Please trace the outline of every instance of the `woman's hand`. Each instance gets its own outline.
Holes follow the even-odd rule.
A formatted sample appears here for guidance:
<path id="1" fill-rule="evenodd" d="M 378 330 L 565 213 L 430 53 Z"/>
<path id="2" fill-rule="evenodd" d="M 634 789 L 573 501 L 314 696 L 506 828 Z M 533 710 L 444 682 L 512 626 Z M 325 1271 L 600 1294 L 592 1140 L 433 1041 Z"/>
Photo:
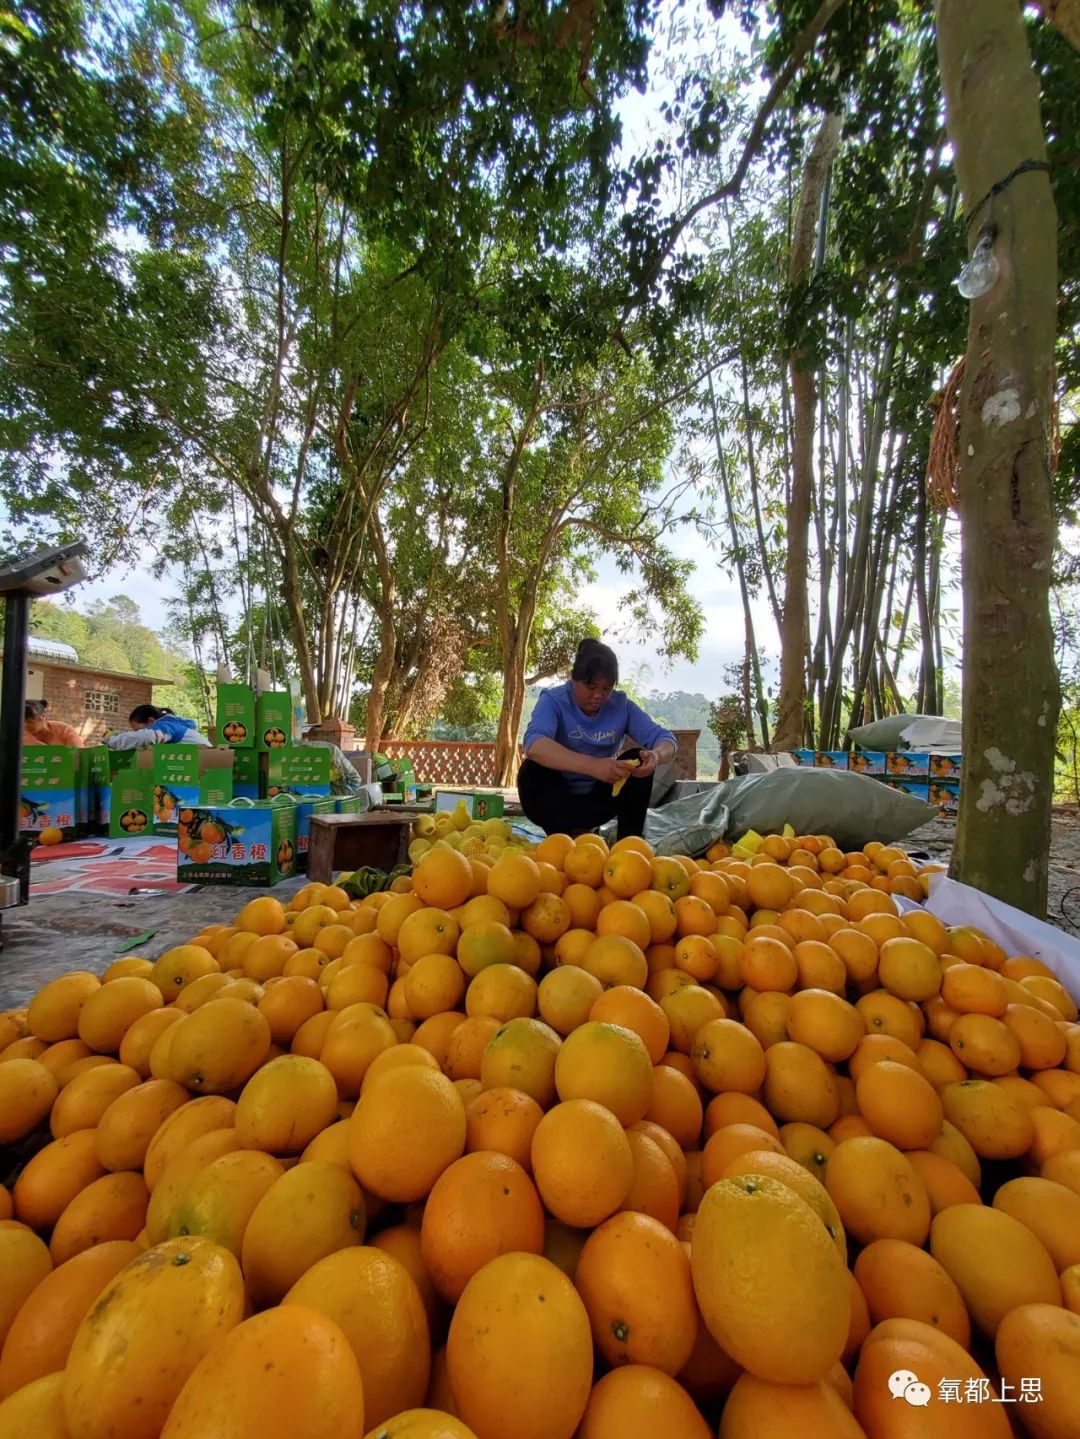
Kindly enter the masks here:
<path id="1" fill-rule="evenodd" d="M 643 778 L 655 773 L 658 763 L 658 756 L 655 751 L 643 748 L 639 751 L 640 765 L 634 772 L 636 777 Z"/>
<path id="2" fill-rule="evenodd" d="M 609 758 L 601 758 L 593 762 L 592 773 L 597 780 L 612 785 L 630 775 L 640 773 L 637 769 L 623 761 Z"/>

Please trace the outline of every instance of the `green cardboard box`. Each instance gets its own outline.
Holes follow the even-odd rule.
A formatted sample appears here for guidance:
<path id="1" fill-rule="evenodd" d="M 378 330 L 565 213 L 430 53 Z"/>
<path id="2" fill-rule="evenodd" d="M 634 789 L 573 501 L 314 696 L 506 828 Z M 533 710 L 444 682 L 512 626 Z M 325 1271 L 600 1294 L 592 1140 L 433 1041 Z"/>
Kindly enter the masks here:
<path id="1" fill-rule="evenodd" d="M 25 745 L 22 756 L 20 802 L 20 829 L 34 833 L 47 829 L 61 829 L 66 840 L 74 837 L 78 821 L 79 751 L 69 746 Z"/>
<path id="2" fill-rule="evenodd" d="M 180 810 L 202 803 L 228 803 L 232 797 L 232 773 L 233 753 L 230 749 L 188 745 L 154 745 L 110 757 L 110 767 L 116 764 L 111 779 L 108 813 L 109 836 L 115 839 L 149 834 L 176 835 Z"/>
<path id="3" fill-rule="evenodd" d="M 97 833 L 108 829 L 108 810 L 110 783 L 109 752 L 105 746 L 95 746 L 82 751 L 87 756 L 88 770 L 88 828 L 90 832 Z"/>
<path id="4" fill-rule="evenodd" d="M 239 801 L 219 806 L 196 806 L 178 827 L 177 879 L 186 883 L 262 887 L 272 886 L 296 873 L 296 842 L 297 806 L 289 801 Z"/>
<path id="5" fill-rule="evenodd" d="M 260 753 L 253 749 L 236 749 L 233 753 L 233 797 L 254 800 L 265 797 L 261 790 L 260 779 Z"/>
<path id="6" fill-rule="evenodd" d="M 249 685 L 233 683 L 219 683 L 217 687 L 216 710 L 216 730 L 218 744 L 227 745 L 235 749 L 253 749 L 255 744 L 256 712 L 255 696 Z"/>
<path id="7" fill-rule="evenodd" d="M 396 773 L 395 763 L 385 755 L 376 752 L 373 759 L 374 778 L 379 781 L 383 781 L 394 778 Z"/>
<path id="8" fill-rule="evenodd" d="M 104 755 L 98 762 L 97 817 L 97 830 L 99 834 L 114 835 L 111 825 L 113 787 L 116 776 L 121 772 L 133 768 L 135 763 L 135 751 L 113 751 L 104 746 Z"/>
<path id="9" fill-rule="evenodd" d="M 417 795 L 416 781 L 411 758 L 404 756 L 386 762 L 391 772 L 388 776 L 384 776 L 381 781 L 386 803 L 415 802 Z"/>
<path id="10" fill-rule="evenodd" d="M 353 794 L 335 797 L 334 802 L 334 812 L 338 814 L 346 814 L 353 815 L 364 813 L 370 807 L 369 803 L 365 804 L 365 798 L 360 795 Z"/>
<path id="11" fill-rule="evenodd" d="M 76 825 L 80 835 L 86 835 L 90 829 L 93 800 L 93 789 L 91 757 L 91 750 L 86 748 L 75 749 L 76 765 Z"/>
<path id="12" fill-rule="evenodd" d="M 263 751 L 281 749 L 290 744 L 293 736 L 293 707 L 291 695 L 286 691 L 266 691 L 258 696 L 255 707 L 256 725 L 256 748 Z"/>
<path id="13" fill-rule="evenodd" d="M 113 838 L 141 837 L 152 834 L 154 825 L 154 773 L 150 748 L 129 753 L 134 757 L 131 763 L 119 765 L 113 770 L 109 790 L 108 813 L 108 835 Z"/>
<path id="14" fill-rule="evenodd" d="M 199 805 L 221 805 L 229 803 L 233 797 L 233 776 L 234 752 L 227 746 L 218 748 L 180 744 L 152 747 L 154 834 L 176 835 L 180 810 Z"/>
<path id="15" fill-rule="evenodd" d="M 331 751 L 314 746 L 288 746 L 268 753 L 266 758 L 267 792 L 271 798 L 280 793 L 288 793 L 298 797 L 312 795 L 325 796 L 330 794 Z"/>
<path id="16" fill-rule="evenodd" d="M 464 801 L 472 819 L 478 821 L 502 817 L 504 812 L 503 796 L 497 792 L 474 791 L 438 790 L 434 797 L 434 807 L 435 813 L 455 810 L 460 800 Z"/>

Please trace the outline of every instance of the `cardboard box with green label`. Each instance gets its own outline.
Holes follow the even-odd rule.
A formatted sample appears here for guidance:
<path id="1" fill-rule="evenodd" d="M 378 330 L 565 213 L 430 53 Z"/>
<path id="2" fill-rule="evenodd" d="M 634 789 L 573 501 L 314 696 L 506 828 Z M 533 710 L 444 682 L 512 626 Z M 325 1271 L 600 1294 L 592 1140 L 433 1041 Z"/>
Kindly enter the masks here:
<path id="1" fill-rule="evenodd" d="M 108 829 L 108 809 L 110 782 L 109 751 L 105 746 L 95 746 L 82 751 L 87 756 L 88 772 L 88 830 L 94 834 Z"/>
<path id="2" fill-rule="evenodd" d="M 154 779 L 151 750 L 135 751 L 132 763 L 118 767 L 112 772 L 108 810 L 108 834 L 112 838 L 144 837 L 152 834 L 154 825 Z"/>
<path id="3" fill-rule="evenodd" d="M 78 751 L 69 746 L 25 745 L 22 756 L 20 798 L 20 830 L 36 833 L 51 829 L 59 829 L 65 839 L 73 838 L 78 821 L 79 803 L 78 795 L 79 773 Z"/>
<path id="4" fill-rule="evenodd" d="M 180 744 L 153 747 L 153 793 L 154 833 L 176 835 L 180 811 L 194 806 L 227 804 L 233 797 L 233 774 L 234 754 L 228 747 L 213 748 Z"/>
<path id="5" fill-rule="evenodd" d="M 151 834 L 176 835 L 181 811 L 201 804 L 230 802 L 232 795 L 232 750 L 189 745 L 156 745 L 129 752 L 133 757 L 130 762 L 116 769 L 112 776 L 109 809 L 109 835 L 120 838 Z"/>
<path id="6" fill-rule="evenodd" d="M 219 806 L 198 806 L 182 815 L 178 831 L 177 879 L 185 883 L 269 887 L 296 873 L 297 806 L 289 802 L 259 801 L 254 803 L 241 801 Z"/>
<path id="7" fill-rule="evenodd" d="M 218 743 L 240 750 L 253 749 L 255 745 L 256 715 L 256 705 L 254 693 L 249 685 L 219 682 L 217 687 L 216 706 L 216 733 Z"/>
<path id="8" fill-rule="evenodd" d="M 458 804 L 463 802 L 472 820 L 477 821 L 502 817 L 504 812 L 503 796 L 497 792 L 440 790 L 435 793 L 434 809 L 436 813 L 455 810 Z"/>
<path id="9" fill-rule="evenodd" d="M 260 771 L 263 758 L 257 750 L 253 749 L 235 749 L 233 753 L 233 798 L 243 798 L 253 800 L 265 797 L 262 791 L 260 781 Z"/>
<path id="10" fill-rule="evenodd" d="M 385 803 L 416 802 L 416 781 L 411 758 L 407 756 L 399 758 L 387 761 L 386 765 L 380 767 L 380 774 L 388 765 L 390 773 L 382 777 L 380 781 Z"/>
<path id="11" fill-rule="evenodd" d="M 268 792 L 271 797 L 288 796 L 296 800 L 297 825 L 296 836 L 298 870 L 306 870 L 312 813 L 335 813 L 335 802 L 330 793 L 331 752 L 318 747 L 292 746 L 269 753 L 266 758 Z"/>
<path id="12" fill-rule="evenodd" d="M 91 750 L 86 748 L 75 749 L 76 767 L 76 825 L 80 835 L 86 835 L 90 829 L 93 785 L 91 770 Z"/>
<path id="13" fill-rule="evenodd" d="M 103 759 L 99 761 L 97 804 L 97 833 L 115 835 L 112 826 L 113 792 L 117 775 L 126 770 L 134 768 L 136 751 L 113 751 L 106 748 Z"/>
<path id="14" fill-rule="evenodd" d="M 293 701 L 288 691 L 266 691 L 258 695 L 255 707 L 256 735 L 256 748 L 264 752 L 282 749 L 291 744 L 293 733 Z"/>
<path id="15" fill-rule="evenodd" d="M 298 798 L 305 796 L 327 796 L 330 792 L 331 751 L 313 746 L 289 746 L 268 753 L 266 760 L 267 786 L 268 798 L 284 792 Z"/>

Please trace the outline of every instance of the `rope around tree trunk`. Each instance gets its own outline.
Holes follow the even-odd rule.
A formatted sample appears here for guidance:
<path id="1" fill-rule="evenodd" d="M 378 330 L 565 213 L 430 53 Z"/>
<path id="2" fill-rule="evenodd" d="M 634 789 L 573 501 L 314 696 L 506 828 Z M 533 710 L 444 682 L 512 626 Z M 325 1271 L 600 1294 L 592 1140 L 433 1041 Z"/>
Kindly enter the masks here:
<path id="1" fill-rule="evenodd" d="M 954 367 L 942 389 L 931 398 L 930 405 L 935 412 L 926 473 L 926 486 L 930 502 L 939 510 L 950 508 L 955 512 L 959 511 L 957 480 L 959 456 L 959 425 L 961 390 L 966 360 L 962 357 Z M 1059 404 L 1055 394 L 1051 410 L 1049 467 L 1051 478 L 1057 473 L 1061 444 Z"/>

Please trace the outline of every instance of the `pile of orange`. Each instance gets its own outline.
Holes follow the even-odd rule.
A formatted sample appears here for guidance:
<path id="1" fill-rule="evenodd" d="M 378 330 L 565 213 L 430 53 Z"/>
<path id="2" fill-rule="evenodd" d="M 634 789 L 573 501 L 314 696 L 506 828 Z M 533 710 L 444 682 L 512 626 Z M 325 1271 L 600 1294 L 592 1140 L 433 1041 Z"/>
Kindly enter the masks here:
<path id="1" fill-rule="evenodd" d="M 435 844 L 393 890 L 353 902 L 337 886 L 307 885 L 287 906 L 265 896 L 156 960 L 120 959 L 102 976 L 76 970 L 44 986 L 26 1010 L 0 1015 L 0 1147 L 15 1182 L 0 1192 L 0 1438 L 73 1439 L 364 1439 L 740 1439 L 798 1431 L 809 1439 L 1009 1439 L 1010 1421 L 1035 1439 L 1069 1439 L 1080 1416 L 1080 1024 L 1075 1000 L 1046 965 L 894 899 L 924 897 L 928 879 L 900 850 L 875 843 L 845 854 L 826 836 L 772 837 L 745 863 L 717 844 L 703 860 L 656 856 L 643 841 L 558 836 L 490 858 Z M 921 1403 L 894 1394 L 896 1373 L 913 1374 Z"/>

